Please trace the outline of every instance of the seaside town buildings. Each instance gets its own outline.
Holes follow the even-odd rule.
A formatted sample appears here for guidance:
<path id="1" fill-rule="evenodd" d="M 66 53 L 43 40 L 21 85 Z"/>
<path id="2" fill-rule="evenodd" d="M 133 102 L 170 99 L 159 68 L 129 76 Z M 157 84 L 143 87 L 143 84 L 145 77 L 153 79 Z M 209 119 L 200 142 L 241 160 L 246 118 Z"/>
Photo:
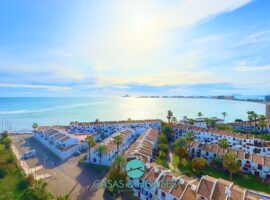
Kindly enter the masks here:
<path id="1" fill-rule="evenodd" d="M 212 144 L 195 141 L 191 143 L 189 150 L 189 155 L 191 159 L 195 157 L 201 157 L 205 158 L 210 164 L 215 158 L 220 158 L 222 159 L 225 155 L 225 154 L 229 152 L 233 152 L 237 155 L 238 160 L 241 164 L 241 171 L 245 173 L 250 173 L 263 180 L 264 181 L 269 182 L 270 180 L 270 157 L 268 156 L 262 156 L 258 154 L 254 153 L 249 153 L 242 150 L 237 150 L 230 148 L 226 149 L 222 149 L 218 144 Z"/>
<path id="2" fill-rule="evenodd" d="M 89 162 L 96 164 L 106 165 L 107 166 L 112 164 L 115 159 L 117 155 L 121 155 L 131 144 L 136 138 L 136 134 L 135 130 L 131 129 L 127 129 L 115 133 L 105 139 L 101 142 L 97 144 L 94 148 L 91 149 L 91 160 L 88 159 Z M 104 145 L 105 147 L 105 153 L 101 156 L 98 154 L 97 149 L 100 145 Z M 119 135 L 122 140 L 122 143 L 117 147 L 117 146 L 114 141 L 114 137 L 115 137 Z"/>
<path id="3" fill-rule="evenodd" d="M 77 151 L 79 151 L 82 147 L 80 143 L 80 141 L 79 136 L 72 135 L 67 133 L 65 130 L 61 129 L 46 127 L 47 128 L 42 127 L 34 133 L 34 138 L 37 140 L 45 146 L 61 159 L 64 160 L 68 159 L 71 156 Z"/>
<path id="4" fill-rule="evenodd" d="M 108 136 L 118 131 L 129 128 L 133 129 L 137 132 L 141 132 L 140 133 L 146 129 L 150 128 L 154 128 L 159 130 L 160 132 L 161 126 L 161 120 L 131 120 L 129 121 L 114 121 L 94 122 L 71 122 L 67 129 L 68 132 L 73 134 L 80 133 L 101 133 L 105 135 L 106 136 Z"/>
<path id="5" fill-rule="evenodd" d="M 153 160 L 153 153 L 156 148 L 157 150 L 157 144 L 158 140 L 159 132 L 157 129 L 146 129 L 136 140 L 127 150 L 124 154 L 124 158 L 125 157 L 128 159 L 138 159 L 143 161 L 144 162 L 152 162 Z"/>
<path id="6" fill-rule="evenodd" d="M 228 142 L 229 146 L 237 150 L 242 150 L 249 153 L 253 153 L 255 152 L 262 155 L 270 155 L 270 144 L 269 142 L 265 142 L 260 139 L 254 137 L 254 135 L 235 133 L 230 132 L 221 130 L 204 128 L 200 128 L 192 126 L 191 125 L 178 123 L 179 124 L 172 125 L 172 127 L 174 131 L 174 139 L 185 136 L 187 132 L 192 132 L 193 135 L 196 140 L 212 144 L 217 144 L 219 139 L 226 139 Z"/>
<path id="7" fill-rule="evenodd" d="M 194 119 L 194 125 L 192 126 L 202 128 L 207 128 L 206 119 L 207 118 L 201 118 L 203 117 Z M 224 123 L 224 120 L 220 119 L 216 117 L 210 117 L 212 118 L 208 118 L 208 119 L 210 123 L 213 122 L 217 125 Z M 186 118 L 180 121 L 183 123 L 188 124 L 189 122 L 190 121 Z"/>
<path id="8" fill-rule="evenodd" d="M 134 196 L 142 200 L 149 200 L 153 199 L 164 200 L 269 200 L 270 198 L 268 194 L 258 192 L 243 188 L 229 181 L 212 177 L 206 175 L 201 177 L 200 179 L 196 178 L 189 177 L 184 175 L 178 176 L 169 170 L 157 165 L 150 163 L 145 163 L 146 167 L 144 175 L 139 179 L 129 179 L 130 184 L 134 193 Z"/>

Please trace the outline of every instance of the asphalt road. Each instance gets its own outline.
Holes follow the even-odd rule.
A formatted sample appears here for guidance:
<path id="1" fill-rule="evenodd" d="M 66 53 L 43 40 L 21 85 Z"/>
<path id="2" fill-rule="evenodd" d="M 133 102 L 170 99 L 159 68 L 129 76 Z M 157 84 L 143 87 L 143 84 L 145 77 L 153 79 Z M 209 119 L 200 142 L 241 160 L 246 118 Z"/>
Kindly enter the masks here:
<path id="1" fill-rule="evenodd" d="M 64 195 L 69 194 L 71 199 L 77 199 L 84 200 L 93 199 L 98 200 L 103 199 L 103 192 L 99 190 L 98 192 L 92 188 L 92 186 L 95 180 L 102 180 L 105 175 L 89 169 L 87 169 L 79 165 L 78 164 L 79 159 L 85 155 L 84 153 L 77 157 L 72 157 L 68 160 L 63 162 L 55 155 L 48 149 L 36 140 L 30 135 L 22 135 L 18 136 L 12 136 L 13 143 L 19 151 L 21 155 L 22 154 L 30 149 L 36 149 L 36 158 L 33 158 L 26 161 L 29 167 L 32 168 L 43 164 L 43 169 L 36 171 L 37 175 L 45 174 L 49 174 L 52 176 L 44 180 L 48 183 L 48 191 L 55 195 Z"/>

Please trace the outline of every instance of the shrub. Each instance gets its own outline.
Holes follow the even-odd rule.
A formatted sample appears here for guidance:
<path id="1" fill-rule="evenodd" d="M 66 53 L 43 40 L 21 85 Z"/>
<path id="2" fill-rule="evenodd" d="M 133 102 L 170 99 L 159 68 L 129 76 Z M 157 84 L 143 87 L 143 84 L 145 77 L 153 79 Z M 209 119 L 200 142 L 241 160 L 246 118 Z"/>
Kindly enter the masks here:
<path id="1" fill-rule="evenodd" d="M 7 174 L 7 170 L 5 169 L 0 169 L 0 178 L 2 178 L 6 176 Z"/>
<path id="2" fill-rule="evenodd" d="M 24 190 L 28 187 L 28 183 L 26 179 L 24 179 L 20 181 L 17 186 L 19 189 Z"/>

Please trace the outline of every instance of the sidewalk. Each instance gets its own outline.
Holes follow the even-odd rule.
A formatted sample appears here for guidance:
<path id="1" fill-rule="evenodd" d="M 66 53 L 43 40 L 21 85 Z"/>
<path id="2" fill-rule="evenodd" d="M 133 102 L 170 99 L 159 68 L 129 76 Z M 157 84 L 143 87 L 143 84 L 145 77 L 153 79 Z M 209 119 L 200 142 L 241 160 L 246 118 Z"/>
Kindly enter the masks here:
<path id="1" fill-rule="evenodd" d="M 41 165 L 37 166 L 33 168 L 29 168 L 29 167 L 25 161 L 23 160 L 21 160 L 21 156 L 17 149 L 16 148 L 12 143 L 11 145 L 11 149 L 18 161 L 19 165 L 23 170 L 26 175 L 28 175 L 33 174 L 34 178 L 38 180 L 41 179 L 43 179 L 51 177 L 51 175 L 50 174 L 40 175 L 35 174 L 42 169 L 43 169 L 43 166 Z"/>

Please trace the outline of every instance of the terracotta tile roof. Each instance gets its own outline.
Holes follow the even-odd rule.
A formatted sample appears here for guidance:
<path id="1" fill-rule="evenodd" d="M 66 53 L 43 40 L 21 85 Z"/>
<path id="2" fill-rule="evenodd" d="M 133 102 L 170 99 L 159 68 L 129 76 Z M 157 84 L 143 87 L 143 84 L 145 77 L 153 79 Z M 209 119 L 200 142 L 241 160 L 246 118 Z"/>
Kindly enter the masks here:
<path id="1" fill-rule="evenodd" d="M 192 149 L 193 148 L 196 148 L 200 142 L 196 141 L 193 141 L 191 144 Z"/>
<path id="2" fill-rule="evenodd" d="M 207 176 L 204 176 L 201 180 L 201 182 L 198 189 L 197 193 L 202 196 L 206 198 L 210 199 L 210 197 L 214 184 L 214 183 L 216 180 L 215 178 Z"/>
<path id="3" fill-rule="evenodd" d="M 264 165 L 270 167 L 270 157 L 266 156 L 264 156 Z"/>
<path id="4" fill-rule="evenodd" d="M 263 165 L 264 164 L 264 160 L 263 157 L 258 154 L 252 154 L 253 156 L 252 157 L 252 161 L 257 164 Z"/>
<path id="5" fill-rule="evenodd" d="M 231 199 L 234 200 L 243 200 L 244 198 L 245 193 L 245 189 L 240 187 L 237 185 L 233 185 L 231 188 Z"/>
<path id="6" fill-rule="evenodd" d="M 208 152 L 211 150 L 212 146 L 211 144 L 204 144 L 202 148 L 204 150 Z"/>
<path id="7" fill-rule="evenodd" d="M 231 184 L 231 182 L 221 179 L 219 179 L 216 183 L 212 197 L 212 199 L 217 200 L 226 200 L 226 198 L 227 196 L 225 192 L 225 191 L 227 187 L 228 189 Z"/>
<path id="8" fill-rule="evenodd" d="M 179 178 L 177 182 L 175 187 L 171 190 L 171 194 L 176 197 L 179 198 L 180 198 L 189 182 L 192 180 L 192 179 L 186 176 L 183 176 Z"/>
<path id="9" fill-rule="evenodd" d="M 217 153 L 219 149 L 220 148 L 218 144 L 214 144 L 211 149 L 210 151 L 214 153 Z"/>
<path id="10" fill-rule="evenodd" d="M 187 187 L 181 199 L 182 200 L 196 200 L 196 192 L 191 189 L 192 184 L 193 185 L 198 187 L 199 183 L 199 181 L 197 180 L 194 182 L 193 182 L 187 186 Z"/>
<path id="11" fill-rule="evenodd" d="M 95 126 L 100 125 L 106 125 L 123 124 L 130 124 L 147 123 L 161 123 L 161 120 L 159 119 L 150 119 L 148 120 L 138 120 L 122 121 L 112 121 L 96 122 L 80 122 L 76 121 L 74 122 L 70 122 L 70 126 L 86 126 L 97 125 Z"/>

